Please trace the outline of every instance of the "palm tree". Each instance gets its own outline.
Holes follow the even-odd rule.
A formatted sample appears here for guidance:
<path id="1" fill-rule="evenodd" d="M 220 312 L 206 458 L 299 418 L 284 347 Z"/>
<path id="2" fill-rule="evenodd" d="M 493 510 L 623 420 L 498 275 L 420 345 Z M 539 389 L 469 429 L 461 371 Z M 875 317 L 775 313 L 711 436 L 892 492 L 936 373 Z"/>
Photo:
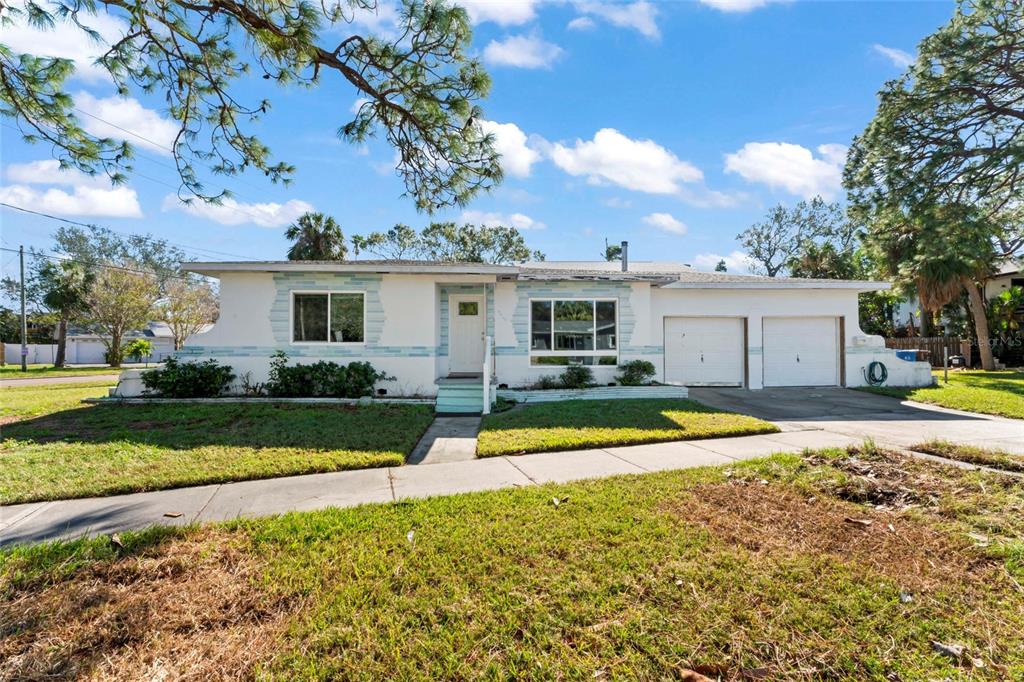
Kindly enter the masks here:
<path id="1" fill-rule="evenodd" d="M 337 261 L 346 260 L 347 248 L 342 230 L 333 218 L 318 212 L 307 212 L 298 218 L 286 231 L 285 236 L 294 242 L 287 254 L 289 260 L 314 260 Z"/>

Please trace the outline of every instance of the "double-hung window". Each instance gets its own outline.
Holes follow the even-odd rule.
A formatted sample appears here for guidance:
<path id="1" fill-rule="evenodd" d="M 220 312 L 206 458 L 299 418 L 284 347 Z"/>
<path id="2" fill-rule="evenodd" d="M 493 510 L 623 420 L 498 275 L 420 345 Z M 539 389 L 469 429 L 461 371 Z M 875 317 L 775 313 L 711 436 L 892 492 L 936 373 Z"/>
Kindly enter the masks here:
<path id="1" fill-rule="evenodd" d="M 365 299 L 363 293 L 335 292 L 293 292 L 292 297 L 292 342 L 297 343 L 363 343 L 365 339 Z"/>
<path id="2" fill-rule="evenodd" d="M 617 301 L 613 299 L 532 299 L 530 303 L 530 360 L 532 365 L 616 365 L 618 360 L 617 311 Z"/>

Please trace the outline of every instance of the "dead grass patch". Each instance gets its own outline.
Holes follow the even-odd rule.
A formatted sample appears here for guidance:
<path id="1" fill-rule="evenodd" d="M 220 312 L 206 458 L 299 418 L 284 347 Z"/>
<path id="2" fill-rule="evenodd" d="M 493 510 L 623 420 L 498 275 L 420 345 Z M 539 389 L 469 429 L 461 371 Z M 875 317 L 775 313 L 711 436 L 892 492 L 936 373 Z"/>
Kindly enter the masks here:
<path id="1" fill-rule="evenodd" d="M 38 585 L 26 585 L 9 591 L 9 599 L 0 604 L 0 679 L 244 679 L 252 677 L 254 665 L 272 658 L 287 618 L 296 609 L 295 601 L 272 595 L 260 586 L 256 561 L 242 549 L 238 537 L 214 528 L 163 544 L 155 552 L 87 565 L 71 577 L 40 589 Z"/>
<path id="2" fill-rule="evenodd" d="M 902 587 L 920 592 L 946 588 L 952 584 L 963 585 L 979 580 L 1004 580 L 1005 576 L 998 562 L 978 551 L 969 543 L 896 512 L 861 508 L 827 496 L 803 495 L 786 487 L 744 480 L 701 486 L 687 499 L 675 502 L 672 512 L 685 521 L 703 526 L 718 540 L 729 545 L 738 545 L 751 552 L 780 557 L 803 555 L 826 555 L 841 563 L 868 569 L 889 578 Z"/>

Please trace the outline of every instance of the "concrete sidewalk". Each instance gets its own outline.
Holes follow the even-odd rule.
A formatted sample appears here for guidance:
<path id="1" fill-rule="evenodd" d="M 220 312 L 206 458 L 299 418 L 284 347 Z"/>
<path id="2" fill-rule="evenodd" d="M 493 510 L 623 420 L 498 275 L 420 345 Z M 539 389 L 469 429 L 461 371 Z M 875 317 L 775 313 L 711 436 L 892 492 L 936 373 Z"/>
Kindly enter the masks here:
<path id="1" fill-rule="evenodd" d="M 785 431 L 777 434 L 480 459 L 423 465 L 350 471 L 243 482 L 108 497 L 35 503 L 0 507 L 0 545 L 96 535 L 160 524 L 177 525 L 336 507 L 344 507 L 485 490 L 721 464 L 782 452 L 860 444 L 862 438 L 817 429 Z"/>
<path id="2" fill-rule="evenodd" d="M 99 374 L 57 377 L 41 377 L 37 376 L 23 377 L 6 377 L 0 381 L 0 388 L 7 388 L 33 386 L 48 385 L 114 381 L 119 380 L 119 374 Z"/>

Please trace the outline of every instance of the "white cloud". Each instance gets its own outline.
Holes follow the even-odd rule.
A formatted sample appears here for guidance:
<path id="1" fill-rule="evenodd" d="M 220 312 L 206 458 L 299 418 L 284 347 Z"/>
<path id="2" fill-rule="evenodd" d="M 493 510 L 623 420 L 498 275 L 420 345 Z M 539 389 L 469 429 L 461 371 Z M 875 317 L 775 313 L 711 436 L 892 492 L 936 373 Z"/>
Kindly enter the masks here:
<path id="1" fill-rule="evenodd" d="M 97 98 L 83 90 L 74 95 L 75 105 L 85 113 L 81 118 L 82 127 L 92 135 L 126 140 L 133 145 L 151 150 L 164 155 L 170 155 L 179 126 L 171 120 L 164 118 L 154 110 L 145 108 L 136 99 L 119 97 Z"/>
<path id="2" fill-rule="evenodd" d="M 567 25 L 567 29 L 572 30 L 589 30 L 595 28 L 596 24 L 591 18 L 584 16 L 573 18 Z"/>
<path id="3" fill-rule="evenodd" d="M 608 207 L 615 208 L 628 208 L 632 206 L 632 201 L 615 197 L 611 197 L 601 201 L 602 204 Z"/>
<path id="4" fill-rule="evenodd" d="M 680 191 L 682 183 L 696 182 L 702 179 L 702 172 L 691 163 L 681 160 L 673 153 L 651 140 L 634 140 L 611 128 L 605 128 L 598 131 L 591 141 L 576 140 L 573 147 L 555 143 L 549 152 L 553 162 L 564 171 L 574 176 L 585 176 L 591 184 L 611 183 L 631 190 L 657 194 L 674 194 Z"/>
<path id="5" fill-rule="evenodd" d="M 534 69 L 539 68 L 550 68 L 553 63 L 563 52 L 562 48 L 552 43 L 546 42 L 537 34 L 511 36 L 501 41 L 492 40 L 486 46 L 483 53 L 484 60 L 492 65 Z"/>
<path id="6" fill-rule="evenodd" d="M 538 0 L 456 0 L 456 4 L 465 8 L 472 23 L 476 24 L 489 21 L 505 26 L 526 24 L 536 17 L 535 7 Z"/>
<path id="7" fill-rule="evenodd" d="M 371 6 L 360 5 L 350 10 L 346 10 L 346 18 L 351 18 L 351 23 L 363 26 L 373 33 L 389 39 L 396 34 L 400 17 L 395 4 L 387 0 L 379 0 Z"/>
<path id="8" fill-rule="evenodd" d="M 584 1 L 575 3 L 575 7 L 581 14 L 596 16 L 616 26 L 634 29 L 650 39 L 660 39 L 660 31 L 656 23 L 657 9 L 653 4 L 644 0 L 640 0 L 627 4 L 615 2 Z"/>
<path id="9" fill-rule="evenodd" d="M 900 49 L 885 46 L 876 43 L 872 45 L 872 49 L 886 58 L 895 66 L 902 69 L 907 67 L 914 63 L 915 59 L 913 55 Z"/>
<path id="10" fill-rule="evenodd" d="M 820 158 L 815 158 L 811 150 L 797 144 L 774 142 L 755 142 L 745 144 L 743 148 L 725 156 L 725 172 L 735 173 L 749 181 L 765 184 L 774 189 L 780 188 L 807 199 L 819 195 L 826 199 L 831 199 L 837 194 L 841 186 L 841 178 L 846 149 L 843 145 L 832 144 L 822 145 L 817 148 Z"/>
<path id="11" fill-rule="evenodd" d="M 771 3 L 780 1 L 782 0 L 700 0 L 701 3 L 723 12 L 738 13 L 746 12 L 766 6 Z"/>
<path id="12" fill-rule="evenodd" d="M 466 210 L 461 215 L 461 220 L 465 223 L 490 226 L 502 226 L 513 227 L 519 230 L 536 230 L 545 229 L 547 225 L 521 213 L 504 214 L 495 212 L 486 212 L 475 210 Z"/>
<path id="13" fill-rule="evenodd" d="M 94 62 L 104 53 L 104 47 L 122 38 L 127 25 L 119 19 L 101 12 L 91 17 L 82 11 L 79 21 L 101 35 L 101 42 L 94 42 L 87 33 L 70 22 L 55 18 L 55 24 L 52 30 L 42 30 L 29 26 L 23 16 L 16 19 L 14 24 L 3 28 L 3 43 L 15 53 L 25 53 L 43 57 L 54 57 L 68 59 L 74 62 L 76 76 L 84 80 L 94 82 L 110 80 L 108 72 Z"/>
<path id="14" fill-rule="evenodd" d="M 312 204 L 299 200 L 290 200 L 282 204 L 273 202 L 263 203 L 243 203 L 231 198 L 224 199 L 220 204 L 208 203 L 198 199 L 188 203 L 182 202 L 175 194 L 169 194 L 163 199 L 162 206 L 163 211 L 180 210 L 193 216 L 206 219 L 225 225 L 238 225 L 252 223 L 262 227 L 274 228 L 283 226 L 293 222 L 303 214 L 314 210 Z"/>
<path id="15" fill-rule="evenodd" d="M 529 177 L 531 166 L 541 158 L 540 153 L 528 145 L 528 139 L 525 133 L 516 125 L 512 123 L 501 123 L 485 120 L 480 120 L 479 124 L 484 133 L 494 135 L 495 147 L 501 156 L 501 166 L 506 174 L 517 177 Z"/>
<path id="16" fill-rule="evenodd" d="M 106 175 L 91 176 L 74 169 L 61 170 L 59 162 L 55 160 L 41 160 L 5 166 L 4 177 L 13 184 L 0 186 L 0 201 L 16 206 L 33 210 L 62 215 L 141 218 L 143 214 L 135 191 L 125 186 L 112 187 Z M 70 187 L 70 191 L 53 187 L 35 187 L 31 185 L 55 185 Z"/>
<path id="17" fill-rule="evenodd" d="M 355 100 L 350 108 L 350 112 L 353 114 L 357 114 L 359 112 L 363 105 L 368 103 L 371 101 L 369 98 L 361 97 Z"/>
<path id="18" fill-rule="evenodd" d="M 643 222 L 665 232 L 680 235 L 685 235 L 688 231 L 686 225 L 668 213 L 662 212 L 656 212 L 643 217 Z"/>
<path id="19" fill-rule="evenodd" d="M 740 251 L 736 250 L 727 255 L 708 253 L 700 254 L 695 257 L 693 264 L 698 270 L 709 271 L 713 271 L 720 261 L 725 261 L 728 273 L 739 274 L 748 274 L 751 272 L 752 264 L 748 256 Z"/>

